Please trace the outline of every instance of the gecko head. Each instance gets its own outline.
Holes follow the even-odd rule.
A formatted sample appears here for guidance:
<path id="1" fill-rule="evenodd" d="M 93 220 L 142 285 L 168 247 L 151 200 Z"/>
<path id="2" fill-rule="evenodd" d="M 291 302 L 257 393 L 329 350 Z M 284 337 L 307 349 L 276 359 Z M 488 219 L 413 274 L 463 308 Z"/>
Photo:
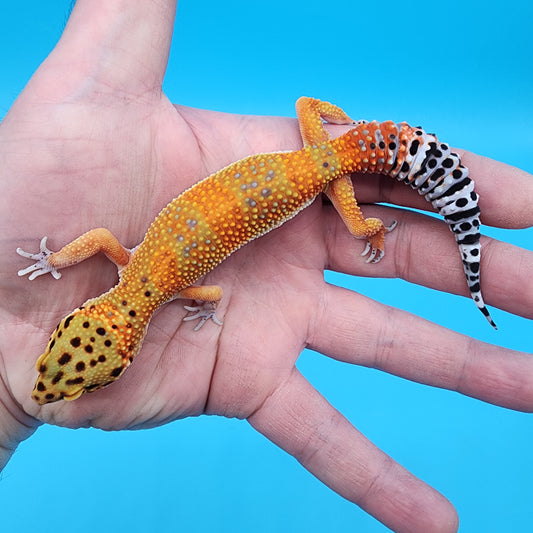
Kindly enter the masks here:
<path id="1" fill-rule="evenodd" d="M 46 350 L 39 358 L 36 365 L 39 375 L 32 393 L 32 398 L 41 405 L 63 399 L 74 400 L 83 394 L 104 387 L 118 378 L 129 364 L 131 359 L 123 356 L 124 352 L 123 345 L 117 332 L 120 328 L 102 317 L 106 315 L 94 305 L 88 308 L 82 307 L 63 319 L 52 334 Z"/>

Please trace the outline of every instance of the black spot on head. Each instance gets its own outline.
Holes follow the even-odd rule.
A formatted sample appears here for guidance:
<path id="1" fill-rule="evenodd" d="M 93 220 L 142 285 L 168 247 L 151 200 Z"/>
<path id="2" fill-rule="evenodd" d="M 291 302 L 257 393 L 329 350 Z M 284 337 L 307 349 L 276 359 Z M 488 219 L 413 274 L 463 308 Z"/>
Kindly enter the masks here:
<path id="1" fill-rule="evenodd" d="M 118 377 L 122 372 L 123 371 L 123 367 L 117 367 L 111 371 L 110 376 L 114 377 Z"/>
<path id="2" fill-rule="evenodd" d="M 47 366 L 45 364 L 41 364 L 39 368 L 39 372 L 42 373 L 43 373 L 47 371 Z"/>
<path id="3" fill-rule="evenodd" d="M 83 328 L 87 329 L 88 327 L 89 329 L 90 323 L 87 321 L 85 321 L 83 324 Z"/>
<path id="4" fill-rule="evenodd" d="M 85 370 L 86 365 L 85 364 L 83 361 L 79 361 L 76 365 L 76 371 L 80 372 L 84 370 Z"/>
<path id="5" fill-rule="evenodd" d="M 81 341 L 80 337 L 76 337 L 72 339 L 71 338 L 70 344 L 74 347 L 79 347 L 81 345 Z"/>
<path id="6" fill-rule="evenodd" d="M 72 314 L 65 319 L 64 328 L 67 329 L 69 327 L 70 323 L 74 317 Z"/>
<path id="7" fill-rule="evenodd" d="M 45 399 L 50 400 L 52 400 L 55 396 L 54 394 L 50 393 L 49 393 L 45 395 Z"/>
<path id="8" fill-rule="evenodd" d="M 57 333 L 57 337 L 60 338 L 62 336 L 62 332 L 60 329 Z"/>
<path id="9" fill-rule="evenodd" d="M 55 344 L 55 340 L 53 338 L 50 342 L 49 347 L 50 351 L 52 349 Z"/>
<path id="10" fill-rule="evenodd" d="M 129 314 L 131 317 L 135 317 L 136 316 L 136 312 L 135 310 L 131 310 L 130 309 Z"/>
<path id="11" fill-rule="evenodd" d="M 90 365 L 92 367 L 96 366 L 97 362 L 96 360 L 92 359 L 91 358 Z"/>
<path id="12" fill-rule="evenodd" d="M 62 378 L 64 374 L 62 371 L 58 371 L 52 380 L 52 384 L 57 384 Z"/>
<path id="13" fill-rule="evenodd" d="M 62 356 L 58 359 L 58 363 L 61 365 L 64 365 L 68 363 L 72 358 L 72 356 L 68 353 L 66 352 L 61 355 Z"/>
<path id="14" fill-rule="evenodd" d="M 117 329 L 118 327 L 118 326 L 114 324 L 110 327 L 112 327 L 112 329 Z"/>
<path id="15" fill-rule="evenodd" d="M 107 339 L 104 343 L 106 347 L 110 347 L 112 344 L 111 340 Z"/>
<path id="16" fill-rule="evenodd" d="M 66 385 L 74 385 L 79 384 L 84 382 L 84 378 L 81 376 L 75 378 L 66 380 Z"/>
<path id="17" fill-rule="evenodd" d="M 143 294 L 147 297 L 150 297 L 151 296 L 151 292 L 149 291 L 147 291 Z"/>
<path id="18" fill-rule="evenodd" d="M 37 384 L 37 390 L 42 392 L 46 390 L 46 388 L 43 382 L 39 381 Z"/>
<path id="19" fill-rule="evenodd" d="M 102 354 L 98 357 L 98 361 L 101 362 L 105 362 L 106 360 L 106 356 Z"/>
<path id="20" fill-rule="evenodd" d="M 96 333 L 101 336 L 104 336 L 106 334 L 106 330 L 104 328 L 100 327 L 96 329 Z"/>
<path id="21" fill-rule="evenodd" d="M 88 353 L 92 353 L 93 351 L 93 347 L 90 345 L 86 345 L 84 348 L 85 352 Z"/>

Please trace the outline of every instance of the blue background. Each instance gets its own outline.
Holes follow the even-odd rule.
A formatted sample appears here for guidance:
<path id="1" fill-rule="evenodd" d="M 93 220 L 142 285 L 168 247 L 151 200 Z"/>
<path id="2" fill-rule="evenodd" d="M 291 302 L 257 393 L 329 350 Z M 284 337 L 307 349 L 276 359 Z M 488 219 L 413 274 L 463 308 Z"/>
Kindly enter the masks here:
<path id="1" fill-rule="evenodd" d="M 177 103 L 229 112 L 294 116 L 294 99 L 303 94 L 337 102 L 356 118 L 406 120 L 436 133 L 445 141 L 533 172 L 533 49 L 531 36 L 532 4 L 529 0 L 488 4 L 465 0 L 422 3 L 294 0 L 261 2 L 184 0 L 180 3 L 165 88 L 170 98 Z M 381 532 L 387 529 L 318 482 L 295 461 L 241 421 L 202 416 L 148 431 L 109 433 L 93 430 L 68 430 L 46 426 L 21 445 L 0 478 L 0 528 L 5 532 L 55 531 L 67 528 L 76 532 L 111 531 L 179 531 L 195 532 L 346 531 Z M 458 508 L 463 532 L 531 531 L 533 520 L 533 420 L 529 414 L 517 413 L 453 393 L 416 384 L 369 369 L 342 364 L 306 351 L 297 364 L 306 377 L 368 437 L 412 472 L 445 494 Z M 499 331 L 494 333 L 480 317 L 470 301 L 394 280 L 362 279 L 328 273 L 328 279 L 486 341 L 531 352 L 532 322 L 493 309 Z M 0 115 L 4 114 L 41 61 L 54 46 L 67 19 L 70 1 L 29 1 L 2 8 L 0 16 Z M 533 230 L 511 231 L 485 229 L 486 233 L 533 250 Z"/>

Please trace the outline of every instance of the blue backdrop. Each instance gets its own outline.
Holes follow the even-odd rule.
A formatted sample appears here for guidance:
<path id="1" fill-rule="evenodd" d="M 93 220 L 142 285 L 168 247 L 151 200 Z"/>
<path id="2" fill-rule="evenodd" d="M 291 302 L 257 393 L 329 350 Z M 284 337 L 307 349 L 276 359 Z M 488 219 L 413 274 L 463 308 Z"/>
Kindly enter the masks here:
<path id="1" fill-rule="evenodd" d="M 527 0 L 488 5 L 468 0 L 415 4 L 342 0 L 199 1 L 183 0 L 179 7 L 165 90 L 175 103 L 230 112 L 294 116 L 293 103 L 299 95 L 317 96 L 342 105 L 355 118 L 406 120 L 436 133 L 445 141 L 533 172 L 533 46 L 531 37 L 532 3 Z M 53 531 L 73 525 L 68 518 L 88 513 L 85 524 L 76 520 L 76 533 L 99 531 L 273 532 L 346 531 L 381 532 L 387 529 L 318 482 L 296 462 L 242 422 L 202 416 L 148 431 L 113 433 L 42 426 L 31 439 L 22 444 L 0 478 L 1 529 L 7 532 Z M 453 393 L 416 384 L 372 370 L 339 363 L 306 351 L 298 363 L 305 376 L 368 437 L 412 472 L 445 494 L 458 508 L 463 532 L 531 531 L 533 520 L 533 420 L 529 414 L 517 413 Z M 475 337 L 512 348 L 531 351 L 532 322 L 493 309 L 499 332 L 494 332 L 477 315 L 471 301 L 394 280 L 362 279 L 328 273 L 328 279 Z M 2 8 L 0 18 L 0 115 L 4 114 L 41 61 L 54 46 L 67 19 L 70 0 L 47 2 L 29 0 Z M 533 250 L 533 231 L 487 230 L 488 234 Z M 68 474 L 74 462 L 80 478 Z M 472 316 L 468 323 L 459 317 Z"/>

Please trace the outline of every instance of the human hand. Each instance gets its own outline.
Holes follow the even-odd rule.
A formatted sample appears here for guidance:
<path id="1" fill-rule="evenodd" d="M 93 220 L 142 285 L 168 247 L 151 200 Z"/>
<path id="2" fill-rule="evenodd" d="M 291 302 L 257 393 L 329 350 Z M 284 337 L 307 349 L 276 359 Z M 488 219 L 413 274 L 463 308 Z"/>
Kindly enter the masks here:
<path id="1" fill-rule="evenodd" d="M 528 386 L 533 369 L 526 355 L 483 344 L 323 282 L 324 268 L 362 275 L 397 276 L 438 289 L 465 294 L 463 275 L 455 244 L 445 225 L 417 214 L 380 207 L 367 207 L 364 214 L 399 220 L 399 227 L 387 237 L 387 257 L 378 265 L 366 265 L 359 255 L 365 244 L 352 240 L 332 208 L 318 201 L 280 229 L 244 247 L 204 280 L 222 285 L 225 295 L 218 312 L 225 324 L 221 329 L 209 323 L 198 333 L 180 318 L 185 315 L 179 302 L 167 305 L 153 320 L 141 352 L 125 375 L 110 387 L 70 403 L 62 402 L 40 408 L 29 399 L 35 376 L 34 364 L 58 320 L 87 298 L 107 290 L 116 280 L 116 272 L 100 257 L 66 271 L 60 283 L 50 278 L 30 282 L 13 278 L 22 266 L 14 248 L 36 246 L 42 233 L 57 248 L 95 225 L 108 227 L 129 247 L 138 243 L 158 210 L 185 188 L 223 166 L 250 153 L 298 148 L 301 144 L 295 120 L 234 116 L 173 106 L 160 91 L 173 24 L 173 7 L 132 2 L 114 14 L 79 1 L 60 44 L 29 84 L 0 127 L 3 167 L 0 224 L 2 231 L 2 375 L 5 386 L 0 397 L 16 424 L 3 441 L 10 448 L 41 421 L 72 427 L 91 425 L 108 429 L 149 427 L 203 412 L 243 418 L 293 456 L 325 483 L 397 531 L 454 531 L 456 516 L 449 502 L 373 446 L 313 388 L 295 368 L 295 361 L 306 345 L 336 359 L 378 368 L 421 382 L 456 390 L 510 408 L 530 410 L 533 402 Z M 480 194 L 485 223 L 519 228 L 533 223 L 527 208 L 533 198 L 531 177 L 507 166 L 464 153 Z M 489 303 L 531 318 L 533 294 L 525 290 L 533 262 L 531 253 L 487 239 L 483 244 L 483 290 Z M 428 209 L 419 195 L 387 178 L 358 178 L 358 198 L 364 202 L 385 201 Z M 152 48 L 145 46 L 147 29 L 157 44 Z"/>

